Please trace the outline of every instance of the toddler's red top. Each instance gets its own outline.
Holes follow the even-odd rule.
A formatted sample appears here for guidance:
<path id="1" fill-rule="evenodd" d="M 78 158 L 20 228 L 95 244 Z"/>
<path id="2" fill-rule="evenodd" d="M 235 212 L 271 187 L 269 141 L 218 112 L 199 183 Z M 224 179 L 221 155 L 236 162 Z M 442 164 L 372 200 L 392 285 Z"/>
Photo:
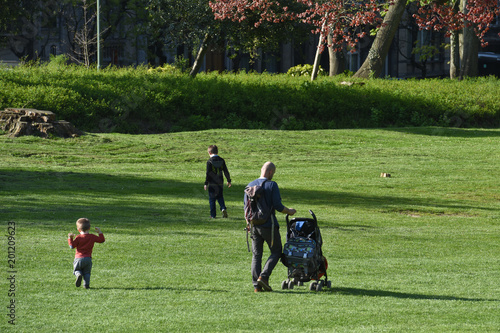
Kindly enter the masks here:
<path id="1" fill-rule="evenodd" d="M 71 248 L 76 248 L 75 258 L 79 258 L 90 257 L 92 256 L 92 251 L 95 243 L 103 243 L 105 240 L 104 235 L 100 232 L 99 236 L 92 234 L 79 234 L 72 240 L 68 237 L 68 243 Z"/>

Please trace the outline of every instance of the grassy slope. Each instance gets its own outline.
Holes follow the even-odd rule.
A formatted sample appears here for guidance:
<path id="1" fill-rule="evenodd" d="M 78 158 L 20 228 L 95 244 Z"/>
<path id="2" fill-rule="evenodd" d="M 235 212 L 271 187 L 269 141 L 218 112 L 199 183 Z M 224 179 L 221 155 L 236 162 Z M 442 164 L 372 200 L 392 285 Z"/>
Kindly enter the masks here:
<path id="1" fill-rule="evenodd" d="M 281 331 L 285 332 L 380 331 L 496 331 L 500 325 L 499 248 L 499 130 L 417 129 L 316 131 L 304 132 L 217 130 L 145 136 L 102 134 L 67 140 L 47 140 L 27 137 L 15 139 L 0 137 L 0 211 L 3 233 L 7 232 L 7 221 L 16 221 L 17 291 L 17 331 L 150 331 Z M 307 217 L 309 208 L 317 214 L 325 242 L 323 249 L 330 263 L 329 274 L 334 288 L 314 294 L 304 287 L 282 292 L 278 287 L 287 274 L 284 266 L 278 265 L 270 281 L 276 292 L 254 295 L 250 279 L 250 255 L 246 250 L 241 198 L 244 186 L 258 175 L 261 164 L 270 159 L 278 165 L 277 178 L 285 205 L 298 209 L 298 215 Z M 67 248 L 66 234 L 75 231 L 74 221 L 85 215 L 106 234 L 107 243 L 95 245 L 92 290 L 75 289 L 71 271 L 73 252 Z M 209 221 L 207 196 L 202 187 L 207 145 L 217 143 L 232 172 L 233 188 L 224 191 L 231 218 Z M 6 311 L 8 282 L 2 267 L 0 290 L 2 308 Z M 6 237 L 2 237 L 2 257 L 7 258 Z M 10 328 L 4 315 L 0 329 Z M 391 173 L 392 178 L 379 178 L 381 172 Z"/>

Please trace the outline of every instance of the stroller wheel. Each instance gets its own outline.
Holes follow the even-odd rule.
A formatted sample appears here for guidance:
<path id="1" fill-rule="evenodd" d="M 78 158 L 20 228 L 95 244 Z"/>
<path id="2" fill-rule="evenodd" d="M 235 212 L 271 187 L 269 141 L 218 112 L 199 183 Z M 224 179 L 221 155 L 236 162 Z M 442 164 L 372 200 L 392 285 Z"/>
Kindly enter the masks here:
<path id="1" fill-rule="evenodd" d="M 298 281 L 297 284 L 299 286 L 303 286 L 304 282 L 303 284 L 303 281 Z"/>
<path id="2" fill-rule="evenodd" d="M 281 286 L 283 290 L 284 290 L 288 289 L 288 282 L 287 280 L 283 280 Z"/>
<path id="3" fill-rule="evenodd" d="M 315 291 L 317 287 L 317 282 L 315 281 L 313 282 L 311 282 L 309 290 L 310 289 L 311 291 Z"/>
<path id="4" fill-rule="evenodd" d="M 292 280 L 288 282 L 288 289 L 294 289 L 294 281 Z"/>
<path id="5" fill-rule="evenodd" d="M 322 290 L 324 283 L 325 282 L 321 280 L 317 283 L 316 290 L 317 292 L 318 290 L 318 292 Z"/>
<path id="6" fill-rule="evenodd" d="M 326 283 L 327 288 L 331 288 L 332 284 L 331 285 L 331 281 L 327 281 L 327 285 Z"/>

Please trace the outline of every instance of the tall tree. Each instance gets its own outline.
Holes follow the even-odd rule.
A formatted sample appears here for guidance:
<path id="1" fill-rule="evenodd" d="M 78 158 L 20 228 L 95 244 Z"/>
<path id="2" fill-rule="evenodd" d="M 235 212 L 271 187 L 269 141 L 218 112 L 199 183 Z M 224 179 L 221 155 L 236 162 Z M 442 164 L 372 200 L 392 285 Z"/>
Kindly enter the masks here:
<path id="1" fill-rule="evenodd" d="M 263 52 L 275 52 L 280 49 L 281 44 L 290 42 L 299 43 L 304 41 L 309 37 L 312 26 L 298 19 L 297 15 L 305 10 L 306 6 L 296 0 L 268 1 L 222 0 L 217 0 L 210 3 L 215 19 L 223 23 L 227 46 L 237 54 L 245 53 L 250 55 L 252 60 L 258 57 Z"/>
<path id="2" fill-rule="evenodd" d="M 68 15 L 65 20 L 66 24 L 66 30 L 68 34 L 68 39 L 71 46 L 68 55 L 73 62 L 84 65 L 85 67 L 89 68 L 92 62 L 93 56 L 97 53 L 96 44 L 97 46 L 96 23 L 96 9 L 92 7 L 96 7 L 96 2 L 90 2 L 86 0 L 81 0 L 83 1 L 76 6 L 71 6 L 73 15 Z"/>
<path id="3" fill-rule="evenodd" d="M 207 32 L 205 35 L 196 55 L 193 65 L 189 73 L 190 76 L 194 78 L 200 70 L 200 69 L 202 65 L 202 61 L 208 50 L 212 39 L 210 32 Z"/>
<path id="4" fill-rule="evenodd" d="M 210 3 L 217 19 L 229 19 L 235 22 L 244 22 L 251 17 L 257 20 L 253 24 L 257 27 L 266 22 L 274 24 L 297 21 L 312 25 L 314 32 L 320 35 L 313 73 L 311 79 L 314 80 L 319 67 L 319 58 L 327 44 L 331 49 L 332 55 L 341 50 L 346 44 L 355 49 L 357 42 L 366 35 L 366 30 L 362 28 L 369 25 L 377 26 L 382 22 L 379 16 L 380 4 L 375 0 L 370 0 L 361 2 L 352 0 L 324 0 L 320 1 L 302 0 L 285 1 L 263 0 L 218 0 Z M 292 7 L 292 4 L 301 4 L 301 8 Z"/>
<path id="5" fill-rule="evenodd" d="M 346 60 L 344 51 L 345 50 L 333 47 L 334 43 L 333 41 L 333 37 L 330 33 L 328 36 L 329 66 L 329 76 L 334 76 L 343 73 L 345 70 L 346 64 Z"/>
<path id="6" fill-rule="evenodd" d="M 22 2 L 12 1 L 5 3 L 0 2 L 0 40 L 9 47 L 12 52 L 20 59 L 28 61 L 37 59 L 41 53 L 41 50 L 37 49 L 37 43 L 40 39 L 40 30 L 51 18 L 54 13 L 54 8 L 58 6 L 56 0 L 46 0 L 42 1 L 36 0 L 27 0 Z"/>
<path id="7" fill-rule="evenodd" d="M 329 49 L 330 65 L 337 65 L 338 56 L 343 50 L 344 45 L 348 45 L 353 50 L 355 50 L 360 39 L 365 37 L 367 33 L 365 27 L 370 26 L 374 26 L 378 27 L 381 23 L 379 14 L 381 7 L 379 3 L 375 1 L 371 1 L 362 2 L 338 0 L 317 2 L 313 4 L 305 0 L 298 0 L 304 3 L 308 3 L 309 7 L 303 15 L 306 19 L 312 21 L 318 27 L 321 23 L 321 28 L 316 30 L 320 35 L 320 38 L 311 76 L 311 80 L 315 80 L 319 69 L 319 65 L 321 54 L 326 43 Z M 330 73 L 333 74 L 335 69 L 330 67 Z"/>
<path id="8" fill-rule="evenodd" d="M 197 49 L 196 56 L 191 69 L 190 74 L 192 77 L 196 76 L 202 63 L 202 59 L 207 51 L 217 40 L 221 33 L 215 21 L 207 0 L 148 0 L 148 4 L 147 8 L 150 14 L 150 21 L 149 32 L 155 36 L 165 44 L 180 45 L 184 45 L 191 50 Z"/>
<path id="9" fill-rule="evenodd" d="M 50 37 L 57 36 L 58 21 L 66 32 L 66 36 L 61 36 L 62 52 L 71 54 L 80 61 L 85 58 L 84 53 L 90 54 L 87 62 L 95 60 L 91 57 L 96 52 L 95 42 L 90 42 L 91 38 L 96 38 L 95 20 L 87 20 L 84 25 L 83 20 L 82 7 L 86 7 L 88 18 L 92 18 L 96 12 L 96 6 L 95 1 L 83 0 L 24 0 L 20 2 L 9 1 L 7 6 L 0 11 L 0 36 L 4 37 L 13 53 L 20 59 L 31 60 L 36 59 L 42 55 Z M 137 17 L 144 16 L 145 0 L 109 0 L 101 2 L 101 23 L 105 28 L 101 38 L 105 39 L 118 30 L 123 38 L 127 32 L 124 28 L 129 27 L 132 31 L 137 25 Z M 84 44 L 88 46 L 88 52 L 81 52 Z M 9 13 L 10 17 L 6 17 L 4 13 Z M 45 33 L 40 34 L 43 28 Z M 45 41 L 41 37 L 46 37 Z M 86 33 L 82 34 L 85 29 Z"/>
<path id="10" fill-rule="evenodd" d="M 460 75 L 460 48 L 459 31 L 455 30 L 450 32 L 450 79 L 457 79 Z M 453 2 L 452 9 L 455 16 L 459 10 L 460 0 L 456 0 Z"/>
<path id="11" fill-rule="evenodd" d="M 22 7 L 20 2 L 8 0 L 0 0 L 0 38 L 5 38 L 10 31 L 11 24 L 13 20 L 17 17 L 19 17 L 19 15 L 22 11 Z"/>
<path id="12" fill-rule="evenodd" d="M 488 44 L 483 40 L 485 35 L 496 16 L 500 15 L 500 3 L 496 0 L 444 0 L 432 2 L 426 0 L 422 2 L 418 14 L 415 15 L 420 28 L 430 30 L 443 31 L 446 35 L 451 37 L 452 53 L 450 71 L 450 77 L 457 77 L 458 59 L 457 50 L 460 50 L 460 77 L 473 76 L 477 76 L 477 56 L 479 45 L 484 46 Z"/>
<path id="13" fill-rule="evenodd" d="M 383 23 L 377 34 L 366 59 L 354 76 L 363 78 L 378 77 L 382 72 L 383 66 L 393 39 L 399 27 L 399 23 L 406 7 L 407 0 L 395 0 L 393 4 L 390 4 L 389 8 L 384 18 Z"/>
<path id="14" fill-rule="evenodd" d="M 460 78 L 468 77 L 473 77 L 477 76 L 478 72 L 478 57 L 479 45 L 480 41 L 479 38 L 482 38 L 481 34 L 476 35 L 473 24 L 464 24 L 462 31 L 459 35 L 460 49 L 459 47 L 460 53 L 461 64 L 460 69 Z M 473 9 L 468 6 L 468 0 L 460 0 L 460 11 L 466 15 Z"/>

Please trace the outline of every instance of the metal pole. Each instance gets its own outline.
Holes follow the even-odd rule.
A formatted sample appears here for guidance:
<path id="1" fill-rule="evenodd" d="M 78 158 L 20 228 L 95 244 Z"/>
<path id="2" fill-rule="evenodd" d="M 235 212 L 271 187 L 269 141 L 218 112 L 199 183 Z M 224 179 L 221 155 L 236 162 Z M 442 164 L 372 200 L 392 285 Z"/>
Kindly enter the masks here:
<path id="1" fill-rule="evenodd" d="M 97 0 L 97 69 L 99 70 L 101 66 L 101 56 L 100 37 L 100 0 Z"/>

